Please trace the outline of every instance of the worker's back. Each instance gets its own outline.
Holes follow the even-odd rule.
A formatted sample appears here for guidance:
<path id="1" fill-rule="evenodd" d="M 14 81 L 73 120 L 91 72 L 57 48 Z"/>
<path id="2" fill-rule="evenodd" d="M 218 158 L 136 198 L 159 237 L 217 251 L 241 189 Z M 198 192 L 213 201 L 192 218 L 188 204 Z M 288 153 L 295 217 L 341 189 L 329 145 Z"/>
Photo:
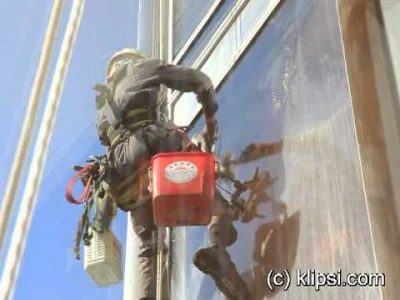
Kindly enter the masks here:
<path id="1" fill-rule="evenodd" d="M 157 119 L 157 106 L 159 98 L 160 84 L 155 82 L 158 78 L 157 73 L 157 69 L 163 64 L 162 61 L 151 59 L 142 59 L 132 62 L 130 62 L 120 67 L 110 79 L 107 85 L 109 101 L 106 105 L 101 104 L 101 109 L 97 109 L 97 128 L 100 139 L 105 145 L 110 146 L 113 139 L 109 136 L 111 124 L 114 130 L 117 127 L 134 130 L 139 127 L 138 125 L 143 125 L 143 121 L 148 123 Z M 114 116 L 120 117 L 117 126 L 111 122 Z M 106 108 L 107 104 L 111 108 Z"/>
<path id="2" fill-rule="evenodd" d="M 145 59 L 133 62 L 132 62 L 123 66 L 115 75 L 111 80 L 111 87 L 114 91 L 113 99 L 120 108 L 121 110 L 130 109 L 137 107 L 148 106 L 153 107 L 157 104 L 158 94 L 160 87 L 159 85 L 152 82 L 157 75 L 157 69 L 162 63 L 161 61 L 153 59 Z"/>

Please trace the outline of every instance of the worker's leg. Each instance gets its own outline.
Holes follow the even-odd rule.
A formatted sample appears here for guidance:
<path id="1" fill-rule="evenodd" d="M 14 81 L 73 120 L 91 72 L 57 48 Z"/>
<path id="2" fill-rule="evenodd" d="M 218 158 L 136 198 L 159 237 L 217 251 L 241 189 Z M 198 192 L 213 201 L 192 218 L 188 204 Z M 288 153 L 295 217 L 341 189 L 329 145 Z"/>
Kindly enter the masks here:
<path id="1" fill-rule="evenodd" d="M 159 153 L 182 151 L 183 145 L 184 143 L 182 135 L 158 125 L 148 125 L 144 130 L 144 134 L 147 145 L 149 150 L 152 155 Z"/>
<path id="2" fill-rule="evenodd" d="M 121 178 L 126 178 L 132 175 L 133 170 L 137 170 L 140 162 L 144 159 L 149 159 L 155 154 L 163 152 L 173 152 L 182 150 L 183 142 L 183 137 L 175 132 L 167 130 L 163 127 L 156 125 L 149 125 L 140 129 L 139 129 L 126 140 L 112 150 L 109 155 L 113 161 L 114 165 L 113 167 L 116 174 Z"/>
<path id="3" fill-rule="evenodd" d="M 215 205 L 212 218 L 210 223 L 207 228 L 209 232 L 210 243 L 211 247 L 216 249 L 225 251 L 225 248 L 235 243 L 237 239 L 237 232 L 233 224 L 235 217 L 234 215 L 229 213 L 227 201 L 223 197 L 218 191 L 216 197 Z"/>
<path id="4" fill-rule="evenodd" d="M 143 202 L 143 204 L 135 207 L 131 211 L 131 221 L 134 231 L 139 239 L 139 252 L 138 257 L 132 258 L 138 260 L 139 266 L 139 270 L 135 276 L 135 280 L 139 281 L 140 290 L 138 291 L 139 299 L 155 299 L 156 291 L 156 261 L 157 239 L 153 238 L 156 228 L 154 223 L 150 195 L 144 187 L 147 183 L 143 182 L 143 184 L 139 184 L 139 187 L 142 191 L 139 196 Z M 102 196 L 96 194 L 95 197 L 96 213 L 93 223 L 93 227 L 100 232 L 109 229 L 115 210 L 111 197 L 107 194 Z M 132 195 L 136 193 L 130 188 L 127 192 L 131 191 Z M 140 178 L 143 176 L 137 176 Z"/>
<path id="5" fill-rule="evenodd" d="M 134 231 L 140 240 L 138 260 L 140 268 L 138 271 L 138 276 L 140 291 L 138 292 L 140 299 L 152 299 L 156 297 L 157 263 L 156 254 L 157 256 L 157 248 L 156 227 L 154 221 L 152 207 L 151 196 L 147 189 L 149 182 L 147 171 L 148 162 L 144 160 L 157 153 L 175 151 L 179 151 L 182 144 L 182 139 L 161 128 L 151 125 L 142 130 L 128 140 L 124 149 L 120 149 L 117 152 L 119 159 L 118 161 L 125 164 L 125 167 L 120 165 L 120 173 L 125 176 L 129 175 L 126 170 L 126 166 L 134 166 L 134 169 L 138 170 L 139 190 L 139 197 L 138 202 L 143 203 L 142 205 L 136 207 L 131 210 L 131 220 Z"/>
<path id="6" fill-rule="evenodd" d="M 139 248 L 138 261 L 140 268 L 137 274 L 137 279 L 140 281 L 138 286 L 140 286 L 139 299 L 147 297 L 156 297 L 156 264 L 157 260 L 155 259 L 157 250 L 156 227 L 153 218 L 151 201 L 147 201 L 147 202 L 131 211 L 131 221 L 134 231 L 139 238 Z"/>
<path id="7" fill-rule="evenodd" d="M 167 247 L 164 243 L 164 231 L 157 228 L 154 221 L 152 202 L 151 196 L 148 190 L 149 180 L 147 169 L 148 162 L 144 162 L 140 169 L 139 199 L 146 200 L 143 204 L 131 210 L 131 220 L 134 232 L 136 233 L 140 240 L 138 258 L 140 277 L 138 275 L 140 282 L 139 299 L 155 299 L 156 295 L 157 280 L 165 279 L 165 277 L 157 277 L 157 270 L 158 254 L 157 250 L 161 247 L 164 255 L 162 255 L 163 260 L 167 259 L 166 258 Z M 165 274 L 165 261 L 161 262 L 161 273 Z M 158 245 L 158 235 L 161 235 L 161 245 Z M 167 291 L 162 291 L 162 296 L 166 295 Z"/>
<path id="8" fill-rule="evenodd" d="M 246 285 L 240 276 L 229 254 L 226 250 L 227 247 L 235 243 L 237 236 L 237 232 L 233 225 L 234 218 L 227 211 L 223 202 L 225 201 L 218 192 L 217 197 L 215 213 L 208 227 L 208 229 L 210 236 L 210 246 L 199 250 L 194 255 L 193 260 L 194 264 L 203 272 L 211 276 L 221 291 L 234 299 L 248 299 L 249 293 Z M 229 285 L 225 283 L 229 281 Z"/>
<path id="9" fill-rule="evenodd" d="M 233 222 L 236 218 L 235 211 L 233 211 L 229 203 L 222 195 L 218 190 L 216 196 L 214 207 L 213 214 L 210 224 L 208 225 L 208 229 L 210 237 L 210 242 L 212 246 L 215 245 L 220 247 L 225 248 L 235 243 L 237 239 L 237 232 L 234 226 L 233 227 Z"/>

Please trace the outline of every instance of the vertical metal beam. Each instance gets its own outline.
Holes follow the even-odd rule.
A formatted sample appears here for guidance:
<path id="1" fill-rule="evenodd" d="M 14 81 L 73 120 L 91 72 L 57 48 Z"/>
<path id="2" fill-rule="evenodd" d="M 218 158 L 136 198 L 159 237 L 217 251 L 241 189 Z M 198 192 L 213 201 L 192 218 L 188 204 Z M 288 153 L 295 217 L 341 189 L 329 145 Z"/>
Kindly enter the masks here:
<path id="1" fill-rule="evenodd" d="M 380 5 L 376 5 L 377 12 L 379 17 L 369 21 L 369 31 L 374 33 L 370 34 L 379 38 L 377 41 L 371 44 L 371 49 L 373 56 L 379 58 L 374 60 L 374 69 L 378 72 L 384 72 L 387 76 L 386 80 L 381 80 L 377 86 L 379 94 L 379 102 L 386 142 L 386 146 L 393 186 L 394 194 L 394 200 L 397 206 L 397 215 L 400 216 L 400 96 L 400 77 L 396 81 L 396 69 L 394 53 L 391 52 L 390 43 L 391 36 L 390 31 L 394 29 L 389 25 L 387 21 L 398 22 L 399 26 L 400 21 L 387 19 L 385 21 L 382 5 L 384 1 L 380 0 Z M 400 13 L 400 2 L 398 2 L 398 10 Z M 397 31 L 400 33 L 400 25 Z"/>
<path id="2" fill-rule="evenodd" d="M 157 287 L 157 295 L 156 299 L 159 300 L 169 298 L 169 271 L 167 267 L 167 256 L 165 255 L 164 248 L 165 239 L 169 239 L 169 230 L 166 228 L 159 228 L 157 239 Z M 155 49 L 158 54 L 158 58 L 165 61 L 168 59 L 168 14 L 169 0 L 163 0 L 158 2 L 157 10 L 158 14 L 158 22 L 155 22 L 155 29 L 158 29 L 158 33 L 154 29 L 154 42 L 159 45 Z M 167 88 L 162 87 L 162 106 L 166 102 Z"/>
<path id="3" fill-rule="evenodd" d="M 187 227 L 178 227 L 169 230 L 168 241 L 169 239 L 169 265 L 168 265 L 170 294 L 171 299 L 187 299 L 186 295 L 187 283 L 186 268 L 188 263 L 186 254 L 187 236 Z M 169 0 L 168 6 L 162 8 L 166 10 L 163 15 L 167 17 L 162 24 L 168 28 L 161 31 L 167 36 L 162 36 L 162 40 L 166 43 L 162 47 L 163 50 L 165 46 L 163 54 L 169 63 L 173 63 L 174 57 L 174 52 L 173 48 L 174 42 L 174 7 L 176 3 L 174 0 Z M 169 117 L 171 119 L 173 115 L 171 109 L 174 109 L 171 105 L 172 91 L 168 89 L 167 94 L 167 98 Z M 178 258 L 179 262 L 174 259 Z"/>
<path id="4" fill-rule="evenodd" d="M 14 293 L 24 253 L 38 198 L 52 135 L 69 67 L 84 11 L 85 4 L 85 0 L 75 0 L 73 2 L 66 29 L 62 42 L 51 84 L 49 90 L 48 99 L 44 109 L 44 113 L 30 166 L 29 171 L 14 230 L 12 236 L 0 284 L 0 299 L 14 299 Z M 58 19 L 60 15 L 56 6 L 51 16 Z M 55 25 L 54 29 L 56 30 L 58 21 L 56 20 L 51 20 L 50 25 Z M 63 3 L 58 3 L 60 10 Z M 56 36 L 49 36 L 51 41 Z"/>
<path id="5" fill-rule="evenodd" d="M 154 10 L 156 2 L 155 0 L 139 0 L 138 19 L 137 47 L 140 51 L 150 56 L 155 56 L 154 49 L 154 36 L 155 32 L 154 31 L 155 26 L 154 14 L 155 14 Z"/>
<path id="6" fill-rule="evenodd" d="M 139 240 L 133 231 L 130 219 L 130 212 L 127 218 L 127 229 L 126 250 L 125 263 L 124 286 L 124 300 L 134 300 L 139 299 L 138 292 L 140 283 L 137 279 L 139 271 L 138 258 L 138 250 Z M 154 22 L 155 22 L 154 13 L 155 0 L 138 0 L 138 20 L 137 43 L 137 49 L 146 55 L 151 57 L 155 55 L 154 34 L 155 36 L 154 27 L 155 29 Z"/>
<path id="7" fill-rule="evenodd" d="M 173 0 L 169 0 L 168 15 L 168 63 L 172 63 L 174 58 L 173 47 L 174 36 L 173 32 L 174 20 L 174 15 L 173 17 L 174 11 L 174 4 L 175 4 Z M 171 110 L 172 106 L 171 105 L 172 95 L 172 91 L 168 89 L 167 96 L 168 113 L 169 113 L 168 117 L 172 120 L 172 114 Z"/>
<path id="8" fill-rule="evenodd" d="M 15 154 L 13 163 L 0 209 L 0 254 L 2 253 L 3 245 L 13 208 L 15 203 L 20 181 L 30 146 L 34 125 L 40 106 L 40 102 L 46 81 L 55 42 L 64 5 L 64 1 L 54 1 L 49 20 L 40 55 L 40 59 L 32 87 L 27 109 L 18 144 Z"/>
<path id="9" fill-rule="evenodd" d="M 169 55 L 169 40 L 168 42 L 169 34 L 169 14 L 170 0 L 162 0 L 164 1 L 160 1 L 159 18 L 160 21 L 159 26 L 159 32 L 160 30 L 159 38 L 160 42 L 159 47 L 159 55 L 160 59 L 167 61 L 168 61 Z"/>
<path id="10" fill-rule="evenodd" d="M 168 11 L 168 62 L 171 63 L 172 63 L 173 59 L 173 54 L 174 56 L 173 49 L 173 40 L 174 36 L 173 34 L 174 18 L 173 13 L 174 15 L 174 2 L 173 0 L 169 0 Z"/>
<path id="11" fill-rule="evenodd" d="M 355 122 L 356 133 L 359 145 L 359 152 L 365 189 L 365 194 L 377 271 L 386 274 L 386 285 L 380 289 L 382 299 L 398 299 L 400 288 L 398 281 L 400 277 L 400 244 L 399 223 L 393 186 L 400 183 L 394 182 L 390 172 L 390 161 L 387 150 L 388 140 L 385 136 L 385 120 L 382 114 L 382 99 L 393 100 L 395 92 L 394 85 L 388 83 L 393 80 L 393 75 L 387 67 L 388 51 L 386 43 L 382 42 L 383 30 L 383 23 L 377 0 L 338 0 L 339 17 L 350 90 Z M 382 90 L 391 95 L 382 98 Z"/>

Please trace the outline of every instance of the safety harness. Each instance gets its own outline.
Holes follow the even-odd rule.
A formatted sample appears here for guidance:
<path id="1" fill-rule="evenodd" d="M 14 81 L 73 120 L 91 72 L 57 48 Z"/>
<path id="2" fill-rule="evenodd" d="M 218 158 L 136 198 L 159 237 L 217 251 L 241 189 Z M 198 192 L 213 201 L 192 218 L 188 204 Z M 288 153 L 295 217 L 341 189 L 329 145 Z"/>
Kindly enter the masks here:
<path id="1" fill-rule="evenodd" d="M 100 92 L 100 94 L 97 98 L 97 109 L 102 111 L 108 122 L 107 127 L 102 129 L 105 133 L 107 138 L 106 145 L 113 148 L 127 136 L 139 128 L 151 124 L 155 122 L 157 118 L 156 109 L 152 107 L 136 107 L 132 109 L 128 109 L 123 112 L 117 107 L 111 97 L 111 93 L 110 89 L 103 85 L 96 85 L 94 89 Z"/>
<path id="2" fill-rule="evenodd" d="M 90 245 L 90 241 L 92 236 L 89 232 L 90 223 L 89 218 L 90 211 L 93 205 L 93 193 L 94 177 L 97 172 L 98 168 L 97 164 L 90 163 L 83 167 L 79 166 L 73 166 L 73 169 L 77 172 L 71 179 L 68 183 L 66 190 L 66 198 L 68 202 L 77 205 L 84 204 L 84 211 L 80 217 L 78 221 L 76 232 L 74 249 L 73 249 L 76 259 L 80 260 L 80 244 L 83 239 L 85 245 Z M 80 180 L 84 186 L 84 190 L 77 199 L 74 198 L 73 193 L 73 187 L 77 180 Z"/>
<path id="3" fill-rule="evenodd" d="M 154 123 L 158 118 L 156 107 L 159 99 L 154 103 L 151 98 L 155 95 L 151 93 L 136 94 L 136 97 L 144 97 L 141 102 L 150 104 L 147 106 L 129 108 L 129 100 L 122 108 L 117 106 L 113 99 L 116 88 L 120 82 L 134 71 L 134 66 L 131 64 L 124 65 L 111 77 L 106 85 L 100 84 L 95 84 L 94 89 L 100 93 L 96 98 L 96 108 L 102 112 L 106 118 L 109 124 L 103 129 L 107 138 L 106 145 L 112 148 L 118 144 L 127 136 L 139 128 Z M 144 83 L 140 81 L 129 87 L 129 92 L 132 93 L 138 92 L 144 89 L 150 89 L 155 92 L 158 92 L 154 88 L 150 88 L 152 82 L 144 84 Z"/>
<path id="4" fill-rule="evenodd" d="M 129 133 L 133 132 L 139 128 L 143 127 L 147 125 L 155 123 L 155 118 L 153 115 L 154 113 L 148 108 L 138 108 L 127 111 L 124 123 L 124 125 L 116 128 L 110 124 L 106 130 L 106 135 L 109 142 L 109 147 L 113 148 L 126 137 Z"/>

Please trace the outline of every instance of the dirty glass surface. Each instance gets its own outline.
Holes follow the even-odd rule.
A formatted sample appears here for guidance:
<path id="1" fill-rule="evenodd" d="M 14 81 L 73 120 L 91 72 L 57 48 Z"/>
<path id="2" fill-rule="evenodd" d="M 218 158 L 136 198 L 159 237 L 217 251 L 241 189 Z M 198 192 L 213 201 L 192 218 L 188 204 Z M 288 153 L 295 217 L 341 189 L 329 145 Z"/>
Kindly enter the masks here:
<path id="1" fill-rule="evenodd" d="M 237 157 L 250 143 L 275 143 L 283 140 L 283 149 L 280 153 L 237 167 L 236 175 L 240 180 L 250 179 L 257 166 L 278 178 L 269 191 L 270 196 L 287 204 L 287 219 L 280 215 L 267 203 L 261 203 L 259 212 L 266 215 L 266 219 L 256 219 L 248 224 L 235 223 L 239 233 L 238 241 L 228 249 L 240 273 L 244 277 L 256 299 L 271 295 L 266 284 L 266 273 L 271 269 L 287 269 L 292 271 L 313 269 L 322 272 L 331 272 L 341 269 L 343 273 L 374 271 L 375 267 L 364 196 L 350 101 L 335 4 L 329 0 L 315 2 L 298 0 L 285 1 L 220 89 L 218 95 L 220 106 L 218 117 L 220 124 L 220 138 L 217 149 L 222 153 L 230 151 Z M 173 257 L 173 276 L 187 279 L 183 282 L 176 280 L 174 290 L 176 299 L 221 299 L 212 280 L 195 268 L 191 262 L 193 254 L 209 242 L 206 228 L 187 228 L 185 232 L 177 232 L 175 237 L 180 248 L 175 250 L 181 255 Z M 380 296 L 377 288 L 326 288 L 316 292 L 311 288 L 298 288 L 293 284 L 287 292 L 276 292 L 276 299 L 376 299 Z M 275 228 L 271 239 L 265 244 L 271 228 Z M 200 131 L 203 125 L 201 120 L 193 132 Z"/>
<path id="2" fill-rule="evenodd" d="M 72 251 L 78 219 L 83 210 L 83 206 L 71 205 L 65 199 L 65 186 L 74 173 L 70 167 L 74 164 L 83 165 L 90 155 L 103 155 L 104 150 L 98 141 L 94 124 L 95 116 L 95 91 L 91 88 L 97 83 L 104 83 L 104 73 L 107 61 L 112 54 L 122 48 L 135 46 L 136 40 L 137 1 L 123 0 L 116 6 L 114 2 L 103 1 L 86 1 L 84 13 L 67 76 L 51 142 L 42 184 L 17 283 L 14 299 L 122 299 L 123 291 L 123 283 L 99 289 L 84 270 L 82 250 L 80 261 L 76 260 Z M 3 96 L 0 101 L 2 136 L 0 140 L 0 195 L 3 197 L 25 114 L 53 1 L 0 1 L 0 8 L 0 66 L 2 70 L 0 79 Z M 40 108 L 40 121 L 47 97 L 50 84 L 73 1 L 64 1 L 65 3 L 49 73 Z M 126 234 L 126 213 L 120 212 L 113 226 L 113 230 L 124 247 Z M 10 227 L 12 230 L 26 179 L 27 170 L 25 170 Z M 2 272 L 7 252 L 7 246 L 1 253 L 0 268 Z M 39 121 L 35 126 L 33 142 L 37 136 Z M 76 196 L 83 190 L 76 188 L 74 192 Z M 10 241 L 11 229 L 4 244 Z M 28 158 L 32 157 L 31 150 Z"/>

